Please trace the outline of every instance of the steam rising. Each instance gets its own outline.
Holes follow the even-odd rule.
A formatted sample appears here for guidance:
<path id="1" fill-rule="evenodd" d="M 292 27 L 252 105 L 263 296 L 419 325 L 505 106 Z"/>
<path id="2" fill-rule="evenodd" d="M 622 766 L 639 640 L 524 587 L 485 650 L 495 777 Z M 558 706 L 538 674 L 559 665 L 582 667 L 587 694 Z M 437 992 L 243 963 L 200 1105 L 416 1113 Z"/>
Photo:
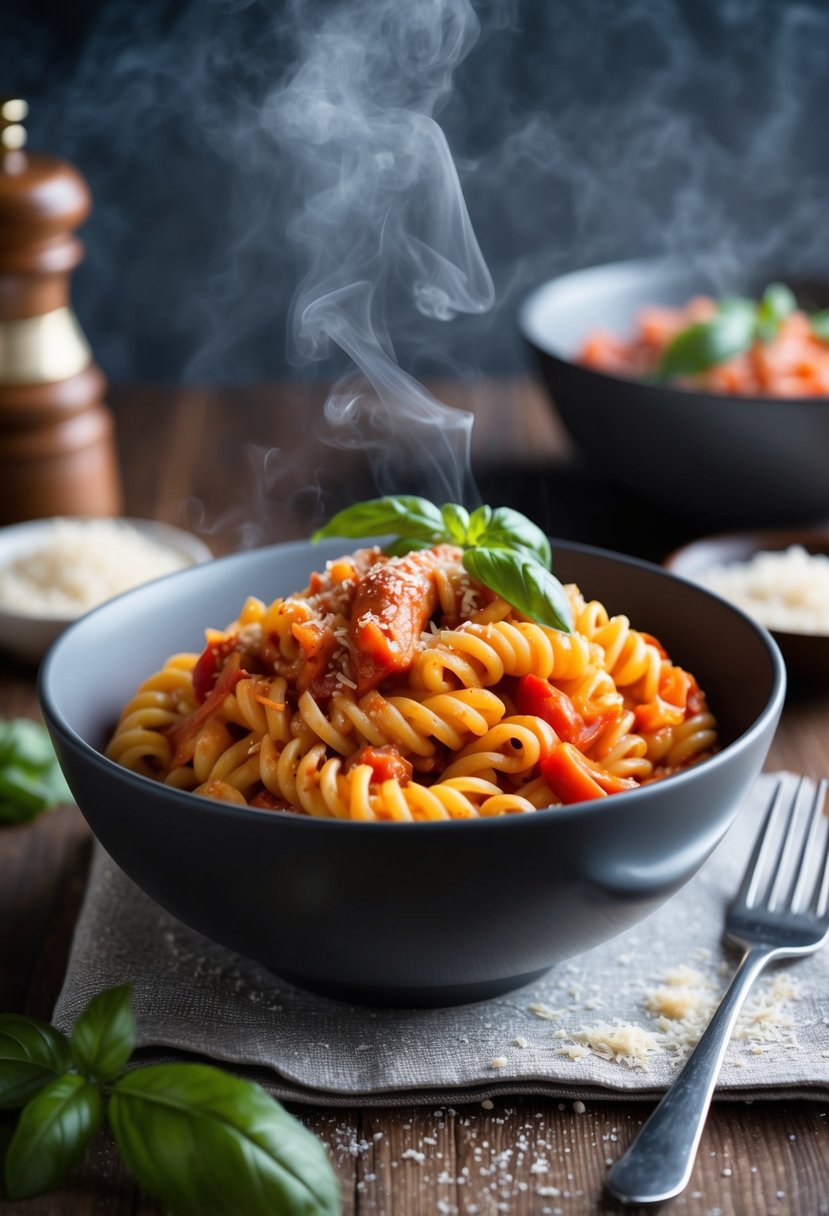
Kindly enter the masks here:
<path id="1" fill-rule="evenodd" d="M 434 498 L 462 501 L 471 487 L 469 448 L 472 416 L 442 405 L 398 365 L 387 316 L 390 308 L 400 319 L 398 296 L 402 291 L 412 309 L 435 321 L 449 321 L 458 313 L 480 313 L 492 306 L 494 287 L 476 239 L 447 141 L 432 114 L 451 88 L 452 74 L 478 36 L 478 20 L 467 0 L 364 0 L 336 8 L 317 31 L 304 34 L 298 67 L 287 84 L 268 98 L 262 121 L 294 160 L 305 203 L 287 233 L 305 252 L 311 265 L 293 301 L 292 328 L 297 357 L 313 360 L 329 357 L 331 341 L 347 354 L 360 372 L 344 375 L 327 401 L 326 415 L 344 445 L 371 448 L 373 475 L 380 493 L 401 489 L 401 447 Z"/>
<path id="2" fill-rule="evenodd" d="M 732 264 L 766 265 L 795 274 L 827 272 L 825 232 L 829 130 L 825 115 L 829 7 L 824 0 L 584 0 L 580 3 L 446 0 L 292 0 L 116 0 L 52 7 L 48 20 L 36 19 L 27 0 L 6 0 L 0 54 L 6 87 L 30 99 L 30 145 L 70 158 L 90 178 L 96 207 L 83 235 L 88 257 L 74 278 L 74 302 L 100 363 L 113 379 L 248 382 L 285 377 L 287 327 L 293 374 L 333 376 L 354 365 L 329 402 L 329 431 L 343 447 L 343 478 L 358 462 L 358 444 L 369 441 L 378 487 L 401 489 L 409 470 L 394 463 L 394 452 L 430 457 L 433 495 L 459 498 L 451 470 L 465 466 L 469 424 L 434 400 L 405 372 L 422 377 L 475 370 L 512 375 L 526 366 L 514 325 L 517 303 L 537 282 L 581 265 L 665 251 L 704 259 L 720 271 L 725 289 Z M 239 540 L 246 545 L 276 538 L 267 528 L 274 506 L 302 493 L 300 531 L 315 507 L 290 470 L 299 444 L 316 444 L 298 432 L 282 452 L 252 449 L 238 457 L 248 501 L 239 505 Z M 496 286 L 496 306 L 482 314 L 493 294 L 458 186 L 460 180 Z M 390 410 L 403 402 L 409 438 L 394 436 Z"/>

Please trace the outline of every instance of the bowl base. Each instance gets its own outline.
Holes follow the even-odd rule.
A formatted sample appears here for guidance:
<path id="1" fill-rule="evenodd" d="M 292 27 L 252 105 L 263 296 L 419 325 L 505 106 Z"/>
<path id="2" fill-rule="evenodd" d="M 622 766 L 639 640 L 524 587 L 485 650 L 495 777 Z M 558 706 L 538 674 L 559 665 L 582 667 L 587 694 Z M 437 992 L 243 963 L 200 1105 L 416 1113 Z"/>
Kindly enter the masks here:
<path id="1" fill-rule="evenodd" d="M 321 981 L 304 976 L 285 972 L 269 966 L 270 970 L 281 979 L 301 988 L 345 1003 L 396 1008 L 433 1008 L 466 1004 L 487 1000 L 535 982 L 548 973 L 549 967 L 528 973 L 504 978 L 477 982 L 434 986 L 422 985 L 415 987 L 353 984 Z"/>

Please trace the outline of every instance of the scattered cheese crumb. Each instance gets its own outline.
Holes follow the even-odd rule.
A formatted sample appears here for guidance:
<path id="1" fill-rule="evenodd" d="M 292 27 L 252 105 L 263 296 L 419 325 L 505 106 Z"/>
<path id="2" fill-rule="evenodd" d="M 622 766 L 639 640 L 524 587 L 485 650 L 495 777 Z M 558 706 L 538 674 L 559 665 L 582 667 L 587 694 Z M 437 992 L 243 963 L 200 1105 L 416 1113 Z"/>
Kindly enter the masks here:
<path id="1" fill-rule="evenodd" d="M 542 1002 L 531 1003 L 528 1008 L 531 1013 L 538 1018 L 545 1020 L 557 1020 L 564 1011 L 562 1010 L 555 1010 Z"/>
<path id="2" fill-rule="evenodd" d="M 572 1033 L 570 1037 L 578 1044 L 582 1044 L 599 1057 L 634 1068 L 648 1069 L 648 1056 L 659 1047 L 654 1036 L 640 1027 L 631 1024 L 623 1025 L 601 1024 L 595 1027 L 583 1029 Z M 567 1054 L 572 1054 L 566 1047 L 563 1051 Z"/>
<path id="3" fill-rule="evenodd" d="M 497 1056 L 492 1059 L 489 1066 L 493 1069 L 501 1069 L 507 1066 L 508 1062 L 507 1058 L 503 1056 Z"/>
<path id="4" fill-rule="evenodd" d="M 580 1100 L 573 1101 L 573 1109 L 574 1113 L 579 1114 L 584 1114 L 586 1111 L 586 1107 L 584 1103 Z"/>
<path id="5" fill-rule="evenodd" d="M 520 1048 L 526 1048 L 528 1045 L 528 1041 L 524 1038 L 518 1035 L 513 1041 L 514 1045 Z"/>
<path id="6" fill-rule="evenodd" d="M 494 1104 L 492 1100 L 488 1099 L 484 1099 L 481 1103 L 482 1108 L 487 1110 L 491 1110 L 494 1108 Z"/>

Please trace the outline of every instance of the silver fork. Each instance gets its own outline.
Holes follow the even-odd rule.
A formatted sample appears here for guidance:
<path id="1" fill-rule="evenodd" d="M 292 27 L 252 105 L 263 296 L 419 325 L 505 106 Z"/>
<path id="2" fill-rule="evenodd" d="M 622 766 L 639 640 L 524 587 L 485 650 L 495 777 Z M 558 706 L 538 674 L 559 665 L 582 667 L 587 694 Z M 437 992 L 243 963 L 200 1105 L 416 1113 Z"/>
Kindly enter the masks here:
<path id="1" fill-rule="evenodd" d="M 827 783 L 824 779 L 809 794 L 812 783 L 802 777 L 793 791 L 781 777 L 774 789 L 768 810 L 739 889 L 726 914 L 724 940 L 743 950 L 741 962 L 719 1007 L 676 1080 L 641 1129 L 633 1143 L 608 1174 L 607 1185 L 612 1194 L 625 1203 L 649 1203 L 667 1200 L 679 1194 L 688 1184 L 715 1084 L 737 1017 L 750 988 L 762 970 L 773 960 L 810 954 L 821 948 L 829 934 L 829 822 L 823 812 Z"/>

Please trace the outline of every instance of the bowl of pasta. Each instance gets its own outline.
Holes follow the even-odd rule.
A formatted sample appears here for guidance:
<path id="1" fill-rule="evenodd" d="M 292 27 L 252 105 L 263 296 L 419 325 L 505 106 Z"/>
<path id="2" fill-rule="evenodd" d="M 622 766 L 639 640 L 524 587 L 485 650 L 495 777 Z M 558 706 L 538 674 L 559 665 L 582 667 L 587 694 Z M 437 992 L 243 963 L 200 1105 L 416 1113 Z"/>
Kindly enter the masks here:
<path id="1" fill-rule="evenodd" d="M 735 527 L 773 527 L 817 521 L 829 515 L 829 485 L 822 458 L 829 445 L 829 298 L 826 284 L 790 276 L 781 284 L 773 269 L 724 270 L 686 260 L 657 258 L 621 262 L 575 271 L 540 285 L 523 303 L 518 320 L 556 410 L 581 452 L 619 486 L 660 511 L 704 521 L 718 530 Z"/>
<path id="2" fill-rule="evenodd" d="M 546 571 L 550 548 L 525 529 L 511 554 L 505 530 L 523 516 L 501 510 L 460 533 L 455 516 L 447 542 L 436 527 L 386 553 L 373 542 L 336 539 L 284 544 L 222 558 L 130 592 L 87 615 L 53 644 L 40 672 L 41 703 L 59 758 L 79 806 L 110 855 L 151 897 L 190 926 L 301 986 L 351 1000 L 408 1006 L 448 1004 L 484 998 L 526 984 L 555 964 L 627 929 L 687 881 L 720 841 L 761 768 L 784 700 L 785 670 L 770 635 L 723 600 L 655 566 L 573 543 L 553 543 L 555 578 Z"/>

